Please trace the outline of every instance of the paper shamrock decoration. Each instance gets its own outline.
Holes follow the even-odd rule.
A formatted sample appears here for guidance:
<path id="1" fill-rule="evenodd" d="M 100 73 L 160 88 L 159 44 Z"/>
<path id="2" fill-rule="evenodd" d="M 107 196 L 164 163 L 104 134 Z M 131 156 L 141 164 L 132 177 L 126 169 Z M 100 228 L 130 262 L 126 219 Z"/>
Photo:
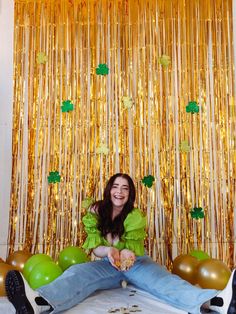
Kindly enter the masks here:
<path id="1" fill-rule="evenodd" d="M 95 200 L 94 199 L 90 197 L 87 197 L 82 201 L 81 206 L 83 209 L 87 209 L 93 204 Z"/>
<path id="2" fill-rule="evenodd" d="M 199 106 L 198 106 L 196 101 L 190 101 L 186 107 L 186 112 L 188 113 L 192 113 L 192 114 L 200 112 L 199 111 Z"/>
<path id="3" fill-rule="evenodd" d="M 182 141 L 179 146 L 179 150 L 182 152 L 189 152 L 190 151 L 190 147 L 188 143 L 188 141 L 184 140 L 186 141 Z"/>
<path id="4" fill-rule="evenodd" d="M 101 143 L 98 147 L 97 149 L 97 153 L 107 155 L 109 153 L 109 149 L 105 144 Z"/>
<path id="5" fill-rule="evenodd" d="M 151 188 L 155 179 L 152 175 L 147 175 L 149 176 L 144 176 L 144 179 L 143 177 L 142 182 L 146 187 Z"/>
<path id="6" fill-rule="evenodd" d="M 48 60 L 48 58 L 45 53 L 41 52 L 37 53 L 37 59 L 36 60 L 38 64 L 45 64 Z"/>
<path id="7" fill-rule="evenodd" d="M 107 75 L 109 73 L 109 69 L 106 64 L 99 64 L 97 68 L 96 69 L 96 74 L 99 75 Z"/>
<path id="8" fill-rule="evenodd" d="M 131 97 L 127 96 L 123 96 L 122 100 L 123 100 L 124 107 L 127 109 L 129 109 L 133 106 L 133 102 Z"/>
<path id="9" fill-rule="evenodd" d="M 58 171 L 54 171 L 56 172 L 49 172 L 48 181 L 48 183 L 55 183 L 60 182 L 61 176 L 60 176 Z"/>
<path id="10" fill-rule="evenodd" d="M 192 209 L 190 213 L 191 213 L 191 217 L 196 219 L 200 219 L 204 218 L 204 211 L 202 207 L 196 207 L 192 208 Z"/>
<path id="11" fill-rule="evenodd" d="M 63 105 L 61 107 L 62 112 L 67 112 L 72 111 L 74 110 L 74 106 L 71 102 L 71 100 L 67 100 L 62 102 Z"/>
<path id="12" fill-rule="evenodd" d="M 171 60 L 170 56 L 163 54 L 160 58 L 159 56 L 159 60 L 158 60 L 161 65 L 165 67 L 168 67 L 171 62 Z"/>

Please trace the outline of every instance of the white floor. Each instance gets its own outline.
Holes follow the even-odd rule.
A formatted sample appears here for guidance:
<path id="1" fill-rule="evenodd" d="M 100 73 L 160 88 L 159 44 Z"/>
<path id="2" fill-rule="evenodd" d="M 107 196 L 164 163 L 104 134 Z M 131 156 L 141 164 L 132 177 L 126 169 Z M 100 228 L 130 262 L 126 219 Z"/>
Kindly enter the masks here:
<path id="1" fill-rule="evenodd" d="M 134 314 L 132 313 L 143 314 L 186 314 L 187 312 L 175 309 L 168 305 L 159 302 L 150 295 L 140 290 L 134 288 L 129 286 L 125 289 L 119 288 L 119 289 L 100 291 L 91 296 L 75 307 L 65 312 L 65 313 L 70 314 L 101 314 L 112 313 L 123 314 L 127 313 Z M 15 313 L 14 307 L 10 304 L 6 297 L 0 297 L 0 314 L 11 314 Z"/>

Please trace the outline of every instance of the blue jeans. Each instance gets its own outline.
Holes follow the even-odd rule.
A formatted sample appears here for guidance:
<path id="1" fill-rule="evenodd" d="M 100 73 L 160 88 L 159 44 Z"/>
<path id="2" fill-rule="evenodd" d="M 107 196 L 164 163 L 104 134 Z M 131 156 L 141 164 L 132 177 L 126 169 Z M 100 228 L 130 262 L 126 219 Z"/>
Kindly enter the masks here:
<path id="1" fill-rule="evenodd" d="M 210 289 L 202 289 L 194 286 L 183 280 L 179 277 L 170 273 L 166 269 L 155 262 L 149 256 L 143 256 L 138 258 L 130 270 L 125 272 L 117 271 L 109 262 L 106 258 L 102 260 L 81 264 L 74 265 L 69 268 L 59 277 L 50 284 L 40 287 L 37 292 L 51 304 L 54 309 L 52 313 L 57 313 L 63 311 L 72 307 L 79 303 L 94 292 L 100 290 L 116 288 L 120 287 L 121 280 L 125 280 L 129 283 L 148 292 L 176 308 L 184 310 L 192 314 L 199 314 L 201 305 L 215 296 L 219 293 L 219 291 Z"/>

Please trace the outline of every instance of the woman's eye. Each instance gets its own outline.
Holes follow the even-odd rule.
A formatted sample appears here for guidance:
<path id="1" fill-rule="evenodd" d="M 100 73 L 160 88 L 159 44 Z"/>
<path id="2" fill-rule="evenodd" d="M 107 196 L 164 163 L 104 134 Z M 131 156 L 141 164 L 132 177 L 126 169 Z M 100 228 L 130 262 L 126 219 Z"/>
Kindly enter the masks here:
<path id="1" fill-rule="evenodd" d="M 128 193 L 129 191 L 129 189 L 127 188 L 123 188 L 122 191 L 125 191 L 123 192 Z"/>
<path id="2" fill-rule="evenodd" d="M 129 192 L 129 188 L 127 187 L 120 187 L 116 185 L 114 186 L 112 186 L 113 191 L 115 189 L 126 192 L 126 193 Z"/>

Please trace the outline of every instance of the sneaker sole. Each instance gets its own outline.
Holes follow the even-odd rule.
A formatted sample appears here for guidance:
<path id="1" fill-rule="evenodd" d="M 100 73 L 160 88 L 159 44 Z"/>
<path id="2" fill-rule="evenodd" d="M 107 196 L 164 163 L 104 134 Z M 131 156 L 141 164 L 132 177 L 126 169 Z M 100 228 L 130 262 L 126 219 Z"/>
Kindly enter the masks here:
<path id="1" fill-rule="evenodd" d="M 236 272 L 235 270 L 232 280 L 232 296 L 231 301 L 228 308 L 227 314 L 235 314 L 236 312 Z"/>
<path id="2" fill-rule="evenodd" d="M 12 270 L 14 271 L 9 271 L 6 276 L 5 282 L 5 286 L 8 299 L 12 303 L 16 310 L 16 314 L 34 314 L 34 311 L 30 303 L 27 298 L 25 291 L 24 282 L 19 272 Z"/>

